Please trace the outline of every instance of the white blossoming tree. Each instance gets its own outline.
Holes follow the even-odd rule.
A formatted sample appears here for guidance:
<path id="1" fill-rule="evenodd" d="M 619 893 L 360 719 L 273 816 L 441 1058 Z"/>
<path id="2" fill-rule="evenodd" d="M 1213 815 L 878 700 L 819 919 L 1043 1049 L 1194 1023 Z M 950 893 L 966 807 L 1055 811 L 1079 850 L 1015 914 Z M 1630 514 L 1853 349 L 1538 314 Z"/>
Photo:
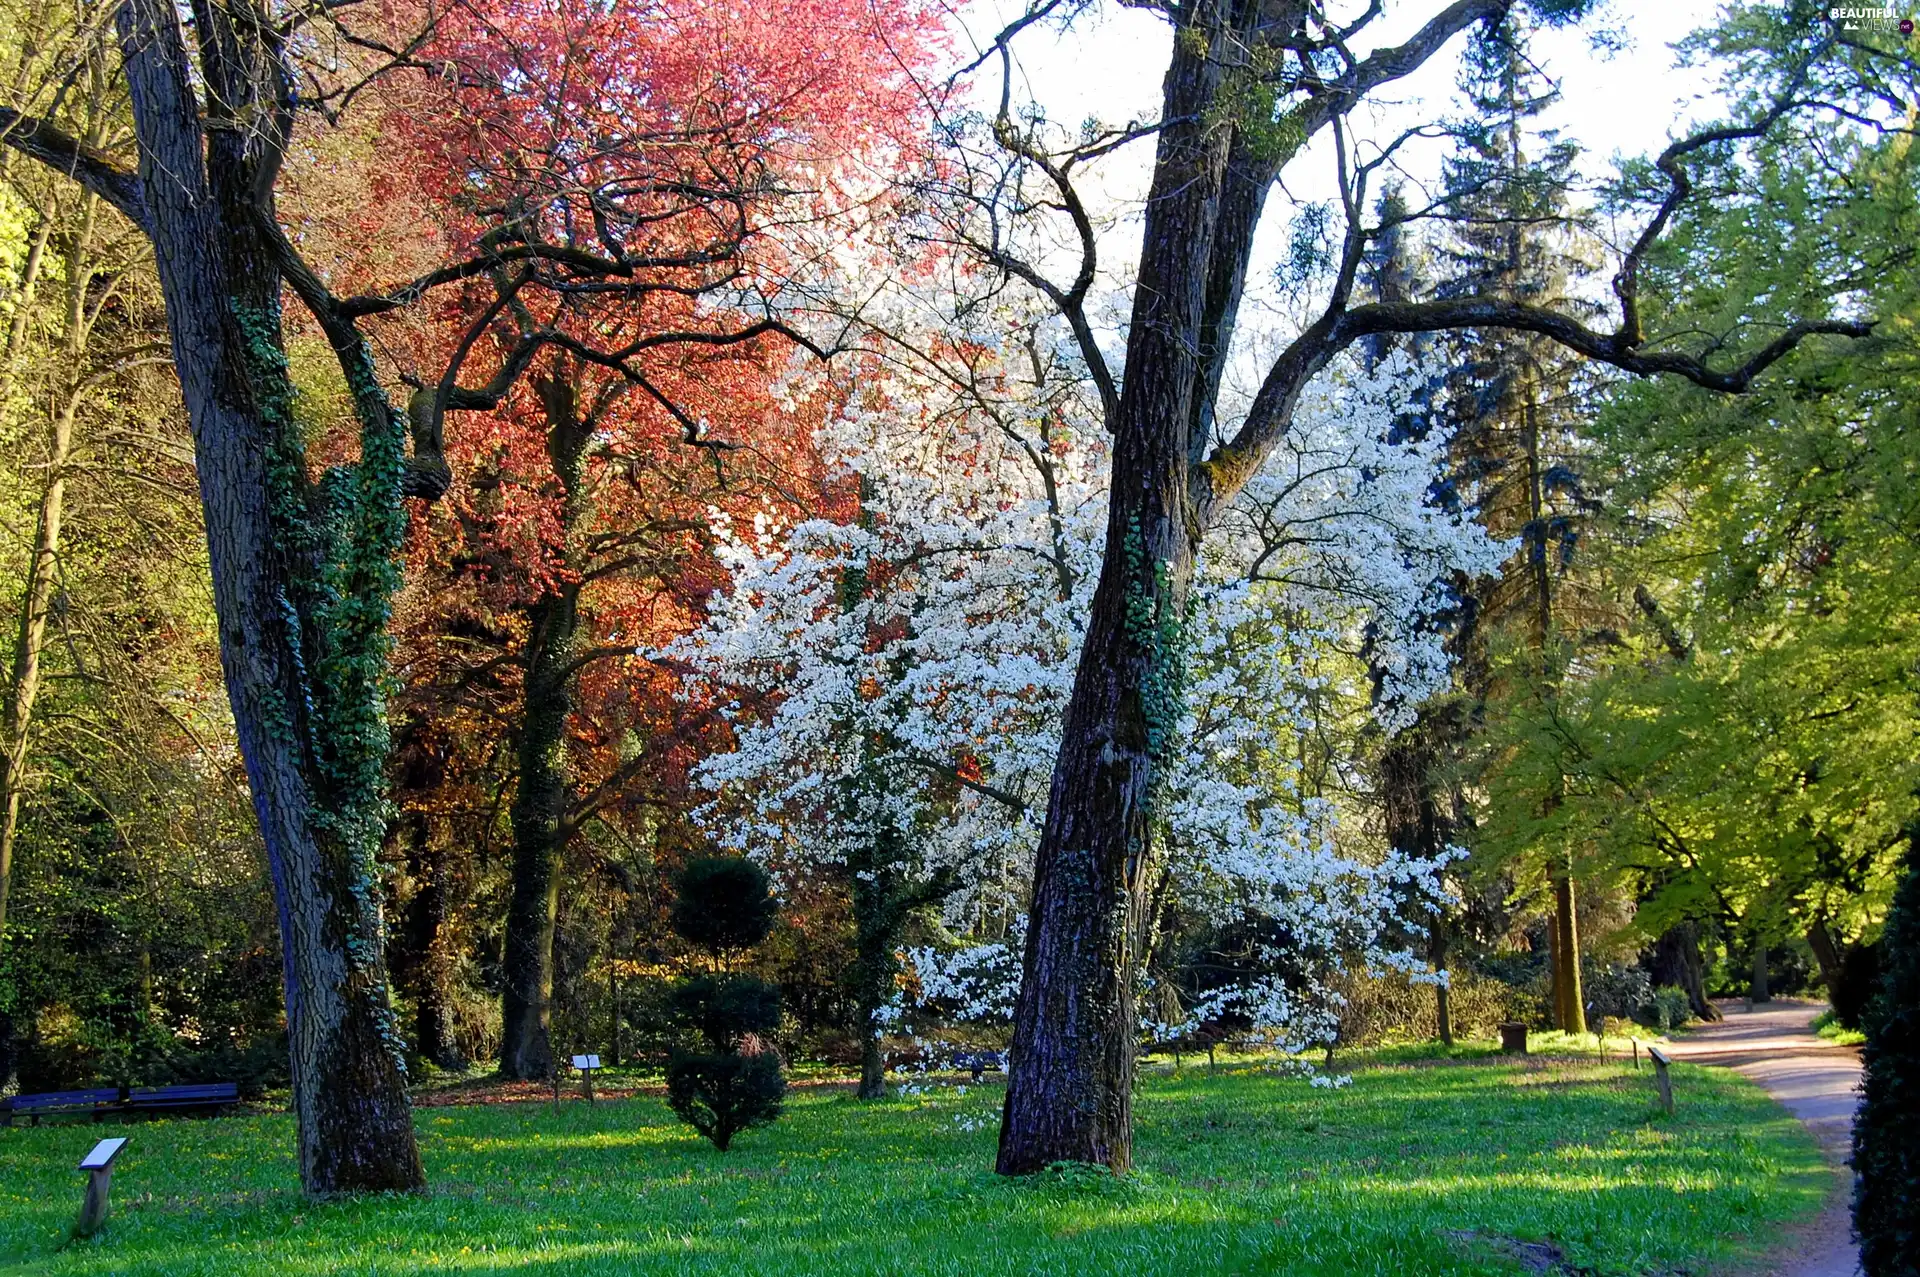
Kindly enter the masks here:
<path id="1" fill-rule="evenodd" d="M 735 751 L 709 759 L 701 775 L 717 796 L 703 814 L 722 841 L 789 874 L 842 874 L 852 899 L 858 943 L 852 982 L 864 1021 L 863 1096 L 882 1091 L 881 1031 L 913 997 L 952 1019 L 1006 1022 L 1038 830 L 1105 526 L 1105 447 L 1074 362 L 1044 329 L 1005 305 L 962 339 L 878 342 L 816 446 L 847 500 L 843 517 L 721 531 L 732 588 L 715 598 L 707 623 L 672 652 L 735 708 Z M 1444 649 L 1418 618 L 1432 612 L 1439 581 L 1492 568 L 1502 554 L 1473 526 L 1428 502 L 1445 441 L 1389 442 L 1418 372 L 1399 357 L 1371 369 L 1340 361 L 1311 388 L 1292 437 L 1242 495 L 1202 560 L 1179 642 L 1191 656 L 1181 678 L 1153 689 L 1176 736 L 1155 808 L 1153 850 L 1128 873 L 1147 976 L 1162 922 L 1174 913 L 1263 935 L 1264 959 L 1198 997 L 1147 997 L 1149 1032 L 1177 1035 L 1209 1020 L 1246 1024 L 1294 1047 L 1326 1036 L 1331 1008 L 1324 977 L 1349 960 L 1410 963 L 1380 943 L 1396 903 L 1432 890 L 1430 871 L 1362 848 L 1341 824 L 1336 802 L 1306 784 L 1292 749 L 1327 698 L 1326 658 L 1368 642 L 1371 662 L 1388 672 L 1374 708 L 1392 728 L 1448 676 Z M 912 980 L 898 979 L 909 918 L 937 907 L 946 943 L 911 949 Z"/>

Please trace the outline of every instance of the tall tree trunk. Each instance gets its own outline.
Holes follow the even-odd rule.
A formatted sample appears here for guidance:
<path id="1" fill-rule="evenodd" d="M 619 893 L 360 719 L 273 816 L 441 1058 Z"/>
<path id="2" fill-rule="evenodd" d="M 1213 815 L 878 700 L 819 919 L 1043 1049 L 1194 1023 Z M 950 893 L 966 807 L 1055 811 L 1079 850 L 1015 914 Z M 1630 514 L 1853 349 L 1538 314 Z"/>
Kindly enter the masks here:
<path id="1" fill-rule="evenodd" d="M 1838 997 L 1843 975 L 1843 963 L 1842 956 L 1823 915 L 1817 913 L 1807 925 L 1806 937 L 1819 969 L 1822 983 L 1826 987 L 1829 1004 L 1833 1005 Z"/>
<path id="2" fill-rule="evenodd" d="M 1035 866 L 1032 905 L 997 1164 L 1001 1174 L 1031 1173 L 1059 1160 L 1103 1164 L 1122 1172 L 1131 1166 L 1131 1096 L 1137 1032 L 1133 992 L 1136 894 L 1146 882 L 1155 776 L 1180 713 L 1184 616 L 1199 524 L 1187 495 L 1199 367 L 1196 358 L 1231 130 L 1207 121 L 1227 61 L 1211 47 L 1228 39 L 1203 13 L 1177 34 L 1164 89 L 1166 107 L 1150 195 L 1120 402 L 1113 420 L 1112 484 L 1104 554 L 1062 734 Z"/>
<path id="3" fill-rule="evenodd" d="M 510 813 L 513 834 L 512 879 L 506 924 L 504 963 L 503 1032 L 499 1071 L 505 1078 L 538 1079 L 550 1074 L 554 1057 L 549 1039 L 553 988 L 553 950 L 569 784 L 565 758 L 567 723 L 572 707 L 570 669 L 578 626 L 577 606 L 571 590 L 549 595 L 530 607 L 523 703 L 517 743 L 517 789 Z"/>
<path id="4" fill-rule="evenodd" d="M 400 424 L 380 389 L 364 344 L 335 342 L 364 425 L 346 562 L 333 577 L 353 616 L 311 611 L 325 562 L 299 538 L 313 517 L 281 340 L 278 263 L 257 203 L 270 187 L 271 137 L 279 110 L 261 24 L 243 31 L 239 14 L 200 6 L 195 17 L 206 60 L 198 72 L 189 63 L 178 12 L 163 0 L 129 0 L 117 17 L 138 140 L 147 232 L 154 244 L 175 362 L 194 437 L 225 680 L 272 877 L 281 930 L 292 1086 L 302 1184 L 310 1194 L 417 1189 L 424 1184 L 383 970 L 374 859 L 378 836 L 381 647 L 403 514 L 399 507 Z M 195 82 L 205 82 L 219 127 L 203 129 Z"/>
<path id="5" fill-rule="evenodd" d="M 1454 835 L 1453 824 L 1437 781 L 1439 741 L 1449 734 L 1445 713 L 1423 709 L 1414 725 L 1384 746 L 1377 763 L 1386 837 L 1393 850 L 1411 860 L 1433 864 L 1447 852 Z M 1428 960 L 1436 971 L 1445 971 L 1448 943 L 1448 920 L 1444 906 L 1428 909 Z M 1436 1032 L 1442 1044 L 1453 1044 L 1449 989 L 1444 983 L 1435 985 Z"/>
<path id="6" fill-rule="evenodd" d="M 1754 1004 L 1769 1003 L 1772 999 L 1769 979 L 1768 950 L 1764 941 L 1756 938 L 1753 944 L 1749 997 Z"/>
<path id="7" fill-rule="evenodd" d="M 851 980 L 861 1036 L 861 1078 L 856 1096 L 864 1101 L 885 1097 L 885 1061 L 881 1046 L 881 1012 L 891 995 L 901 928 L 905 917 L 890 856 L 876 849 L 864 857 L 857 853 L 849 865 L 855 933 L 855 957 Z"/>
<path id="8" fill-rule="evenodd" d="M 561 581 L 526 609 L 528 632 L 523 668 L 522 704 L 516 744 L 517 780 L 510 816 L 513 834 L 512 876 L 504 946 L 503 1031 L 499 1071 L 504 1078 L 535 1079 L 550 1075 L 554 1061 L 550 1037 L 554 975 L 554 937 L 571 790 L 566 754 L 581 617 L 578 585 Z M 547 417 L 547 447 L 554 474 L 561 487 L 562 533 L 569 546 L 581 515 L 581 468 L 588 435 L 580 419 L 574 392 L 563 365 L 535 383 Z"/>
<path id="9" fill-rule="evenodd" d="M 1712 1023 L 1724 1018 L 1707 997 L 1704 986 L 1704 962 L 1700 951 L 1698 925 L 1689 920 L 1674 924 L 1656 940 L 1650 966 L 1651 978 L 1656 987 L 1671 986 L 1680 988 L 1686 993 L 1693 1015 Z"/>

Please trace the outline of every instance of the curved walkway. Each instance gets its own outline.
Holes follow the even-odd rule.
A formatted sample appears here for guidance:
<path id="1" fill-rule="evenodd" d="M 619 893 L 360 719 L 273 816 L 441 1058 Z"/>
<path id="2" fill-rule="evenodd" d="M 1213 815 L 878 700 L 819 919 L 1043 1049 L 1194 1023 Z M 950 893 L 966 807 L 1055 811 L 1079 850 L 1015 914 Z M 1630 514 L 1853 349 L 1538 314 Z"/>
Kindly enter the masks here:
<path id="1" fill-rule="evenodd" d="M 1861 1068 L 1857 1048 L 1837 1046 L 1812 1034 L 1809 1023 L 1825 1008 L 1824 1003 L 1779 999 L 1749 1009 L 1743 1000 L 1717 1002 L 1726 1019 L 1676 1035 L 1669 1054 L 1689 1062 L 1729 1067 L 1752 1078 L 1808 1127 L 1838 1171 L 1848 1157 Z M 1768 1271 L 1776 1277 L 1854 1277 L 1859 1272 L 1858 1253 L 1851 1239 L 1848 1193 L 1850 1175 L 1815 1221 L 1782 1248 Z"/>

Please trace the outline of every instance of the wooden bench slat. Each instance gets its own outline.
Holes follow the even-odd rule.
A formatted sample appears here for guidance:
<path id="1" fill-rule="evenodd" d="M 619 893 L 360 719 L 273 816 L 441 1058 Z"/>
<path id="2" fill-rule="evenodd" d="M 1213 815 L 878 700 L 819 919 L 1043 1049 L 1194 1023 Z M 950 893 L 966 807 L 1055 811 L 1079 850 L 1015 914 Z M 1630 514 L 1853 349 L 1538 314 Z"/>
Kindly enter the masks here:
<path id="1" fill-rule="evenodd" d="M 238 1084 L 222 1083 L 218 1084 L 192 1084 L 162 1087 L 133 1088 L 129 1096 L 134 1100 L 155 1100 L 238 1099 Z"/>
<path id="2" fill-rule="evenodd" d="M 100 1088 L 91 1090 L 23 1095 L 13 1097 L 9 1102 L 14 1111 L 29 1111 L 65 1107 L 86 1107 L 102 1104 L 118 1103 L 122 1095 L 118 1088 Z"/>
<path id="3" fill-rule="evenodd" d="M 156 1110 L 223 1107 L 239 1103 L 239 1089 L 236 1083 L 216 1083 L 140 1088 L 106 1088 L 16 1096 L 0 1102 L 0 1120 L 10 1124 L 14 1117 L 30 1118 L 37 1124 L 40 1118 L 91 1113 L 96 1120 L 109 1115 Z"/>

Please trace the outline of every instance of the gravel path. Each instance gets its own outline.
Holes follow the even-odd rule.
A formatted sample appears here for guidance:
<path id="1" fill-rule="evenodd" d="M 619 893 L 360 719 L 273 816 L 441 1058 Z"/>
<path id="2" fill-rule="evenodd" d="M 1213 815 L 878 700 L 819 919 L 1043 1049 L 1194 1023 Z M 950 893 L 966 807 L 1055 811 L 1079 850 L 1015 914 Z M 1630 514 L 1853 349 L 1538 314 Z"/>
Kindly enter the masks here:
<path id="1" fill-rule="evenodd" d="M 1836 1192 L 1820 1216 L 1782 1245 L 1770 1267 L 1758 1270 L 1776 1277 L 1854 1277 L 1859 1273 L 1858 1254 L 1850 1235 L 1849 1194 L 1852 1178 L 1843 1171 L 1848 1154 L 1861 1070 L 1857 1049 L 1837 1046 L 1814 1035 L 1808 1026 L 1825 1004 L 1779 998 L 1749 1010 L 1743 1000 L 1717 1002 L 1725 1017 L 1721 1023 L 1702 1026 L 1677 1036 L 1669 1054 L 1690 1062 L 1730 1067 L 1754 1079 L 1811 1130 L 1836 1169 Z"/>

